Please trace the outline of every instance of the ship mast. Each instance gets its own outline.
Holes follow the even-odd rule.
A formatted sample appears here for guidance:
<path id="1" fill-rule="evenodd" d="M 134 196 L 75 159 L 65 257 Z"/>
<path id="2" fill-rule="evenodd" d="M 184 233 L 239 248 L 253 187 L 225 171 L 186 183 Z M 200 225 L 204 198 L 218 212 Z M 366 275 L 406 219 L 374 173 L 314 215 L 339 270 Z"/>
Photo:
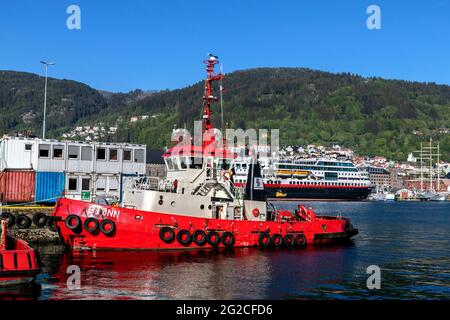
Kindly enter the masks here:
<path id="1" fill-rule="evenodd" d="M 205 60 L 204 62 L 206 66 L 207 77 L 205 81 L 205 89 L 203 99 L 203 105 L 202 128 L 202 134 L 204 135 L 208 130 L 212 130 L 213 128 L 211 121 L 211 114 L 212 116 L 211 105 L 212 103 L 218 101 L 217 97 L 213 95 L 213 89 L 212 85 L 214 81 L 220 81 L 225 77 L 221 72 L 217 74 L 215 72 L 215 65 L 219 64 L 218 57 L 208 53 L 209 59 Z M 213 136 L 210 141 L 203 141 L 203 146 L 207 145 L 215 141 Z"/>

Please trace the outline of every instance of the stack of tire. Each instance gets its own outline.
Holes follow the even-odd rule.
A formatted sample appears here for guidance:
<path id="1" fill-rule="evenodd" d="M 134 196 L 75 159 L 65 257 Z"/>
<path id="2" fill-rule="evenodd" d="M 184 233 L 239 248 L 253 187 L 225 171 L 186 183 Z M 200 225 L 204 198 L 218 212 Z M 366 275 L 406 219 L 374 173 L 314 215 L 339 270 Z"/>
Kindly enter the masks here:
<path id="1" fill-rule="evenodd" d="M 30 228 L 34 224 L 38 228 L 43 228 L 49 225 L 51 221 L 50 217 L 45 214 L 41 212 L 35 213 L 31 218 L 24 214 L 20 214 L 16 216 L 9 212 L 2 213 L 2 218 L 8 220 L 7 224 L 8 228 L 15 226 L 20 229 L 26 229 Z"/>

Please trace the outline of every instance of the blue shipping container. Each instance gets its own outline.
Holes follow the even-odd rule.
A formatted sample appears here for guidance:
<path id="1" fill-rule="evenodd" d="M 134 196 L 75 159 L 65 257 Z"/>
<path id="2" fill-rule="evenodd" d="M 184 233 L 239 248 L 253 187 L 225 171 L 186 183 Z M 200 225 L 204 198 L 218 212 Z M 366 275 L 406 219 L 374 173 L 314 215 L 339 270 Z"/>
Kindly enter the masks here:
<path id="1" fill-rule="evenodd" d="M 63 172 L 37 172 L 36 175 L 35 202 L 55 203 L 58 198 L 62 196 L 65 186 L 65 176 Z"/>

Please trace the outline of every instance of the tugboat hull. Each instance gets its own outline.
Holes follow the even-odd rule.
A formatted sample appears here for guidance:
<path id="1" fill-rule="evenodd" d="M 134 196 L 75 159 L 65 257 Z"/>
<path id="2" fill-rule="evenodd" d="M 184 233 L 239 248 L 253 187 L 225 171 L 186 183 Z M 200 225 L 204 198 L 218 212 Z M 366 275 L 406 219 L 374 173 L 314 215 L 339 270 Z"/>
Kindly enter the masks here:
<path id="1" fill-rule="evenodd" d="M 57 203 L 53 212 L 54 219 L 61 236 L 67 245 L 76 250 L 136 250 L 193 249 L 217 247 L 256 247 L 301 246 L 312 244 L 321 244 L 346 240 L 358 233 L 348 219 L 342 218 L 320 216 L 311 221 L 285 221 L 281 222 L 213 219 L 144 211 L 133 209 L 99 205 L 86 202 L 62 198 Z M 294 243 L 287 240 L 294 240 L 298 242 Z"/>

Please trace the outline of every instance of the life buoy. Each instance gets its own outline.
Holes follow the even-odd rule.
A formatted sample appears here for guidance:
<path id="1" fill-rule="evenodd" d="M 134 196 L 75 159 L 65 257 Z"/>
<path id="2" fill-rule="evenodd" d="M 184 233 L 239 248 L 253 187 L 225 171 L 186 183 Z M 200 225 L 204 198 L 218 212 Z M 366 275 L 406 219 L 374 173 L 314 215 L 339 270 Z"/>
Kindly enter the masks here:
<path id="1" fill-rule="evenodd" d="M 221 239 L 219 234 L 215 231 L 210 231 L 207 235 L 206 237 L 207 241 L 208 244 L 213 247 L 217 247 L 220 243 Z"/>
<path id="2" fill-rule="evenodd" d="M 259 209 L 258 208 L 254 208 L 252 211 L 252 213 L 255 218 L 259 217 L 260 213 Z"/>
<path id="3" fill-rule="evenodd" d="M 293 247 L 295 245 L 295 241 L 294 237 L 290 234 L 286 234 L 283 239 L 284 245 L 287 247 Z"/>
<path id="4" fill-rule="evenodd" d="M 172 243 L 175 239 L 175 233 L 173 229 L 174 228 L 166 227 L 162 227 L 159 232 L 160 239 L 164 242 L 168 244 Z"/>
<path id="5" fill-rule="evenodd" d="M 84 221 L 84 229 L 88 232 L 94 235 L 95 234 L 97 234 L 99 229 L 99 223 L 97 219 L 92 217 L 88 218 Z"/>
<path id="6" fill-rule="evenodd" d="M 262 233 L 260 233 L 258 240 L 259 245 L 264 248 L 266 248 L 270 246 L 271 239 L 269 234 L 264 232 Z"/>
<path id="7" fill-rule="evenodd" d="M 295 235 L 295 245 L 298 247 L 305 247 L 307 244 L 307 240 L 304 234 L 302 233 Z"/>
<path id="8" fill-rule="evenodd" d="M 207 241 L 207 237 L 206 233 L 202 230 L 195 230 L 192 237 L 195 244 L 199 246 L 203 246 L 206 245 Z"/>
<path id="9" fill-rule="evenodd" d="M 109 219 L 106 219 L 102 221 L 99 226 L 100 230 L 103 234 L 107 236 L 111 236 L 115 234 L 116 228 L 115 222 Z"/>
<path id="10" fill-rule="evenodd" d="M 272 247 L 277 248 L 281 247 L 283 244 L 283 237 L 279 234 L 275 234 L 271 236 L 270 243 Z"/>
<path id="11" fill-rule="evenodd" d="M 27 216 L 23 214 L 19 214 L 16 219 L 16 223 L 19 229 L 25 229 L 29 228 L 32 224 L 32 220 Z"/>
<path id="12" fill-rule="evenodd" d="M 9 212 L 5 212 L 3 213 L 2 214 L 2 218 L 8 220 L 7 223 L 7 227 L 10 228 L 15 225 L 16 220 L 15 216 Z"/>
<path id="13" fill-rule="evenodd" d="M 81 226 L 81 220 L 79 216 L 71 214 L 65 220 L 65 224 L 67 228 L 73 231 L 77 231 L 80 230 Z"/>
<path id="14" fill-rule="evenodd" d="M 192 242 L 192 237 L 189 231 L 187 230 L 183 229 L 179 231 L 177 235 L 177 240 L 181 245 L 185 246 L 189 246 Z"/>
<path id="15" fill-rule="evenodd" d="M 235 244 L 235 238 L 233 234 L 233 233 L 226 231 L 225 233 L 224 231 L 221 237 L 221 241 L 224 245 L 224 246 L 228 248 L 232 248 Z"/>
<path id="16" fill-rule="evenodd" d="M 46 226 L 48 222 L 49 218 L 48 220 L 48 216 L 41 212 L 37 212 L 39 213 L 34 214 L 32 220 L 35 225 L 40 228 L 42 228 Z"/>

